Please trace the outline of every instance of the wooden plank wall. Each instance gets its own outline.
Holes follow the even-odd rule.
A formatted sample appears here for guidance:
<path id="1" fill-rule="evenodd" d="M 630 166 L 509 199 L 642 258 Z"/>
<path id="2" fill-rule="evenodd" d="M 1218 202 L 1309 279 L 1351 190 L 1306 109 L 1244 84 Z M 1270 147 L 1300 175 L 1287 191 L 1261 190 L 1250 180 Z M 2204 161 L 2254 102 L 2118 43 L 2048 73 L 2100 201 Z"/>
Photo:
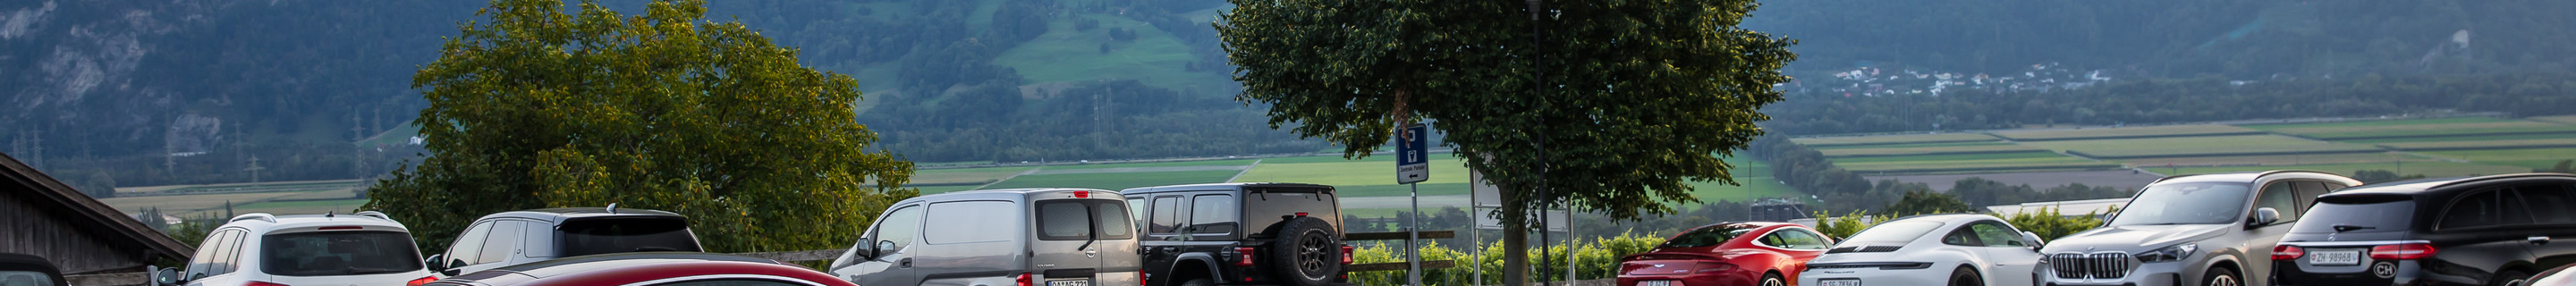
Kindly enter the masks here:
<path id="1" fill-rule="evenodd" d="M 107 230 L 108 226 L 81 226 L 73 211 L 40 203 L 34 190 L 21 185 L 0 183 L 0 212 L 0 252 L 31 254 L 52 260 L 65 273 L 88 273 L 113 270 L 140 271 L 146 262 L 140 246 L 127 246 L 109 245 L 108 241 L 118 241 L 123 239 Z"/>

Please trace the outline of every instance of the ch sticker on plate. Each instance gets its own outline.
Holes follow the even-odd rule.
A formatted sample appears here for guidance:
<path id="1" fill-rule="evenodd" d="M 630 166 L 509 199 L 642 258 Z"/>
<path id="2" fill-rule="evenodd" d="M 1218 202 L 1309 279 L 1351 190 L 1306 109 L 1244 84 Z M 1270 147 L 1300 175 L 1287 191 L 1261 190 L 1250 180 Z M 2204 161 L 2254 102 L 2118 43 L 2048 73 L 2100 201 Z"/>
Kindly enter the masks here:
<path id="1" fill-rule="evenodd" d="M 1819 280 L 1823 286 L 1862 286 L 1861 280 L 1857 279 L 1828 279 L 1826 280 Z"/>
<path id="2" fill-rule="evenodd" d="M 2322 250 L 2318 251 L 2314 251 L 2309 254 L 2311 264 L 2318 265 L 2358 265 L 2361 251 L 2357 250 Z"/>
<path id="3" fill-rule="evenodd" d="M 1090 286 L 1089 281 L 1085 280 L 1050 280 L 1046 282 L 1046 286 Z"/>

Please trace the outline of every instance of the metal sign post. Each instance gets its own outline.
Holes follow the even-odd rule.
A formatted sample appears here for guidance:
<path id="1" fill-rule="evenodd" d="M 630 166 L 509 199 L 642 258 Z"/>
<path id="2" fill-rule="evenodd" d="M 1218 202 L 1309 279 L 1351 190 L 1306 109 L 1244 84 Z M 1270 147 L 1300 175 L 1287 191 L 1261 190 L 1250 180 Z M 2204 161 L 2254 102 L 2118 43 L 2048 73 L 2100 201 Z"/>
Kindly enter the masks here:
<path id="1" fill-rule="evenodd" d="M 1398 183 L 1408 185 L 1411 189 L 1410 197 L 1412 210 L 1408 216 L 1408 236 L 1406 254 L 1408 262 L 1408 285 L 1422 286 L 1421 259 L 1419 255 L 1421 225 L 1419 220 L 1422 215 L 1419 203 L 1418 182 L 1427 181 L 1429 173 L 1427 159 L 1427 127 L 1419 124 L 1413 124 L 1406 127 L 1398 136 L 1397 169 Z"/>

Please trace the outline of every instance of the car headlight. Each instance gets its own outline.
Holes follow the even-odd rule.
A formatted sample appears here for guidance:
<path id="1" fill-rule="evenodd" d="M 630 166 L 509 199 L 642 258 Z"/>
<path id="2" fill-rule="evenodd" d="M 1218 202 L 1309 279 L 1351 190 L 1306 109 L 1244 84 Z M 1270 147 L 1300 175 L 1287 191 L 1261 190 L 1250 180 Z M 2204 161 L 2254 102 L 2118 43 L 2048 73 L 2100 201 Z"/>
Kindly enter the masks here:
<path id="1" fill-rule="evenodd" d="M 2141 253 L 2137 255 L 2137 259 L 2143 262 L 2161 262 L 2178 261 L 2191 255 L 2197 251 L 2196 243 L 2182 243 Z"/>

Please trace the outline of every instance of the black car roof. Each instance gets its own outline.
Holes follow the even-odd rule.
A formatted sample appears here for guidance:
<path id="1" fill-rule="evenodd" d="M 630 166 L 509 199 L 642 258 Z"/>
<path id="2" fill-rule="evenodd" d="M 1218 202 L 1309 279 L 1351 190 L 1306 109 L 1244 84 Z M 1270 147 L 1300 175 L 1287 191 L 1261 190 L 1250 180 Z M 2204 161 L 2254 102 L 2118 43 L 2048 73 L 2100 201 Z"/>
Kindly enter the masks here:
<path id="1" fill-rule="evenodd" d="M 2576 180 L 2576 174 L 2546 173 L 2522 173 L 2512 174 L 2466 177 L 2433 178 L 2371 184 L 2340 190 L 2320 197 L 2379 196 L 2396 195 L 2418 197 L 2423 197 L 2456 193 L 2467 189 L 2447 187 L 2491 181 L 2528 178 L 2552 178 Z"/>
<path id="2" fill-rule="evenodd" d="M 488 215 L 483 218 L 506 217 L 526 218 L 559 221 L 571 219 L 609 217 L 665 217 L 685 219 L 685 216 L 672 212 L 646 209 L 626 208 L 548 208 L 505 212 Z"/>

